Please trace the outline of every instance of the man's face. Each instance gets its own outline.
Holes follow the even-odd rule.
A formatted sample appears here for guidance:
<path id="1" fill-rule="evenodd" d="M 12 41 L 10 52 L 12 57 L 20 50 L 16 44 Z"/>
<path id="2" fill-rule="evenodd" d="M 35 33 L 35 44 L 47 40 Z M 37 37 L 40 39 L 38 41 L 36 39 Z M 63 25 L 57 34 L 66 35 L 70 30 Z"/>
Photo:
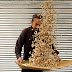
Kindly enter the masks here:
<path id="1" fill-rule="evenodd" d="M 41 23 L 41 20 L 37 18 L 34 18 L 34 19 L 31 24 L 32 24 L 32 26 L 34 30 L 38 30 Z"/>

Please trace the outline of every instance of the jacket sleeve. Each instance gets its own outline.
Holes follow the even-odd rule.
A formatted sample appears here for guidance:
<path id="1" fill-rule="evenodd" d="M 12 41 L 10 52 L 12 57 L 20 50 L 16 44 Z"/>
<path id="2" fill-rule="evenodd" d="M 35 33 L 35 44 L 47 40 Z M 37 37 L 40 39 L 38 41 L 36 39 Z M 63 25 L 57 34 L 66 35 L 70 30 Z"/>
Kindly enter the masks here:
<path id="1" fill-rule="evenodd" d="M 24 29 L 19 36 L 16 42 L 15 50 L 16 58 L 19 59 L 17 58 L 21 57 L 22 46 L 23 46 L 25 42 L 26 34 L 27 29 Z"/>
<path id="2" fill-rule="evenodd" d="M 52 43 L 52 48 L 55 52 L 53 53 L 57 53 L 58 56 L 59 52 L 60 51 L 55 50 L 54 46 L 53 45 Z"/>

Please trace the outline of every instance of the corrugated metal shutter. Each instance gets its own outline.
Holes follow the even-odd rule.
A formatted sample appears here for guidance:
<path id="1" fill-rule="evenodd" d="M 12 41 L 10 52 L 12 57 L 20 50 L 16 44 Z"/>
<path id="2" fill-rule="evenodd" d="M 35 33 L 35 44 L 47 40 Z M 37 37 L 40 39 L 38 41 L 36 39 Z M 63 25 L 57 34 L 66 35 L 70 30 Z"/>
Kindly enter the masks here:
<path id="1" fill-rule="evenodd" d="M 19 68 L 14 62 L 16 59 L 15 53 L 14 53 L 16 41 L 19 35 L 23 29 L 29 27 L 31 25 L 30 22 L 32 15 L 36 13 L 40 13 L 38 12 L 42 9 L 41 8 L 37 8 L 40 2 L 41 3 L 44 1 L 0 1 L 0 72 L 21 72 Z M 72 1 L 54 1 L 55 7 L 54 6 L 55 10 L 57 10 L 59 14 L 59 16 L 55 16 L 57 15 L 54 16 L 58 19 L 57 23 L 58 27 L 57 26 L 58 30 L 57 33 L 58 31 L 57 37 L 60 37 L 60 35 L 64 35 L 59 39 L 58 38 L 58 42 L 62 42 L 56 46 L 59 47 L 59 46 L 62 47 L 57 50 L 61 52 L 60 53 L 59 56 L 64 60 L 72 60 Z M 43 72 L 72 72 L 72 64 L 71 66 L 60 69 L 57 69 L 46 71 Z"/>

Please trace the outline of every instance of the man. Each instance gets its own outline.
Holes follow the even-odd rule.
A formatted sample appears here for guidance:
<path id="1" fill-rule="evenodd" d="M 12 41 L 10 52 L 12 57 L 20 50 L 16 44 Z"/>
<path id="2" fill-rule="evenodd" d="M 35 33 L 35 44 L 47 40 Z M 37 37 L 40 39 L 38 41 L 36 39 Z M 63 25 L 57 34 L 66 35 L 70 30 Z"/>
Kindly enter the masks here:
<path id="1" fill-rule="evenodd" d="M 21 33 L 17 40 L 15 48 L 15 51 L 17 59 L 16 63 L 18 64 L 22 62 L 21 53 L 23 45 L 24 45 L 24 49 L 23 60 L 28 60 L 28 59 L 30 56 L 29 52 L 33 50 L 33 48 L 31 46 L 33 40 L 32 35 L 34 34 L 34 30 L 35 31 L 39 32 L 39 26 L 41 23 L 40 18 L 41 20 L 42 16 L 34 15 L 33 16 L 31 23 L 32 26 L 24 29 Z M 42 70 L 38 70 L 28 69 L 22 69 L 22 72 L 42 72 Z M 58 54 L 60 53 L 56 50 L 54 51 Z M 53 48 L 54 50 L 54 47 Z"/>

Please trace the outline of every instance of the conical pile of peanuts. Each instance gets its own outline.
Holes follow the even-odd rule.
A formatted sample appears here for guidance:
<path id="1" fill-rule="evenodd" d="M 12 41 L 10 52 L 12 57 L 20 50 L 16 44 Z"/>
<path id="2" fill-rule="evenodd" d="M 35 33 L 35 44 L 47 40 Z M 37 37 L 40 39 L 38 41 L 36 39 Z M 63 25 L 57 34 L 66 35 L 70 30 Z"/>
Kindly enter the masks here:
<path id="1" fill-rule="evenodd" d="M 56 37 L 52 34 L 56 34 L 55 31 L 58 31 L 54 29 L 57 27 L 57 26 L 55 22 L 56 18 L 55 19 L 53 14 L 56 14 L 56 12 L 53 8 L 53 0 L 49 0 L 46 2 L 42 3 L 42 5 L 39 5 L 42 7 L 42 11 L 39 16 L 43 15 L 41 16 L 44 16 L 40 19 L 42 24 L 39 26 L 39 31 L 41 31 L 37 33 L 37 32 L 36 30 L 34 34 L 36 35 L 33 35 L 33 39 L 35 36 L 35 40 L 33 41 L 32 42 L 32 47 L 36 46 L 35 47 L 35 49 L 33 49 L 33 51 L 29 59 L 29 63 L 32 65 L 35 65 L 41 67 L 39 66 L 44 67 L 50 67 L 50 68 L 54 66 L 57 66 L 59 63 L 60 62 L 55 59 L 59 56 L 55 53 L 54 52 L 55 49 L 57 48 L 55 46 L 54 49 L 55 47 L 54 51 L 52 48 L 52 43 L 53 45 L 54 46 L 56 43 L 53 41 L 58 38 Z M 54 54 L 52 54 L 53 52 Z"/>

